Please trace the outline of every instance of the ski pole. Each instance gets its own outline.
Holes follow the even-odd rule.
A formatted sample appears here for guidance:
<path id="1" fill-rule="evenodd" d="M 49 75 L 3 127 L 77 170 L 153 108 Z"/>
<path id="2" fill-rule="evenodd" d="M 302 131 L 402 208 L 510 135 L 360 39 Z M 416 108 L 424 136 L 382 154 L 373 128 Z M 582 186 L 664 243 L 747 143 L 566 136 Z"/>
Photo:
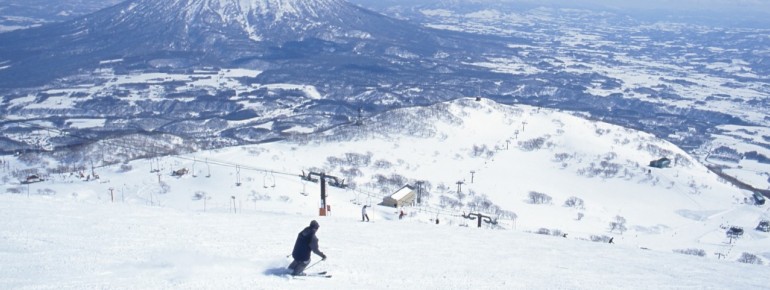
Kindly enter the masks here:
<path id="1" fill-rule="evenodd" d="M 305 268 L 306 271 L 308 269 L 323 261 L 325 260 L 321 260 L 319 261 L 318 261 Z"/>

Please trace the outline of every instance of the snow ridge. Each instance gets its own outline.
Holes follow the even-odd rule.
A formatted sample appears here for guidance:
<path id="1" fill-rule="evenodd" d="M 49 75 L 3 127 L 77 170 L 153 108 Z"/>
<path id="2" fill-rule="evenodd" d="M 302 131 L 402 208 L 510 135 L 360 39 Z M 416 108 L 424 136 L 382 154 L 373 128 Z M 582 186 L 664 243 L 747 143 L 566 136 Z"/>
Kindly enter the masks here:
<path id="1" fill-rule="evenodd" d="M 186 15 L 195 15 L 204 8 L 217 12 L 224 19 L 251 18 L 255 17 L 264 18 L 270 18 L 277 22 L 285 19 L 308 18 L 319 18 L 335 12 L 340 5 L 345 5 L 345 1 L 335 0 L 175 0 L 179 3 L 187 2 L 186 9 Z"/>
<path id="2" fill-rule="evenodd" d="M 185 27 L 212 26 L 214 30 L 218 30 L 217 26 L 221 25 L 242 30 L 254 41 L 269 40 L 273 38 L 283 38 L 279 35 L 289 36 L 286 34 L 299 33 L 320 29 L 329 29 L 333 30 L 346 18 L 346 14 L 355 13 L 353 5 L 341 0 L 170 0 L 166 1 L 148 0 L 138 0 L 130 5 L 129 9 L 141 14 L 154 15 L 154 17 L 168 17 L 176 14 L 177 20 L 186 21 Z"/>

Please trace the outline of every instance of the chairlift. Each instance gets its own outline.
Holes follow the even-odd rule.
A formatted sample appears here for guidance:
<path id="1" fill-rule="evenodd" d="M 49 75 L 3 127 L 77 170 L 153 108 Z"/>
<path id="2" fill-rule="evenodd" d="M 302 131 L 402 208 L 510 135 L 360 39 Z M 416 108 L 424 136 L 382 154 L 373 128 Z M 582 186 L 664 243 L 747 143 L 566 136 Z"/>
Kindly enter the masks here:
<path id="1" fill-rule="evenodd" d="M 240 177 L 240 166 L 238 165 L 236 165 L 236 186 L 241 186 Z"/>
<path id="2" fill-rule="evenodd" d="M 303 184 L 303 189 L 301 193 L 299 193 L 305 196 L 308 196 L 308 193 L 306 191 L 306 187 L 307 183 L 305 182 L 301 183 Z"/>
<path id="3" fill-rule="evenodd" d="M 157 173 L 161 171 L 161 167 L 160 165 L 159 158 L 157 157 L 153 157 L 153 159 L 150 160 L 151 166 L 151 172 L 153 173 Z M 155 164 L 155 168 L 153 170 L 152 166 L 153 160 L 154 159 Z"/>
<path id="4" fill-rule="evenodd" d="M 272 171 L 270 171 L 270 178 L 272 181 L 274 183 L 269 186 L 267 184 L 267 172 L 266 170 L 262 176 L 262 187 L 266 188 L 270 187 L 271 188 L 275 188 L 275 173 L 274 175 Z"/>
<path id="5" fill-rule="evenodd" d="M 195 169 L 195 166 L 197 162 L 197 160 L 194 156 L 194 161 L 192 165 L 192 177 L 197 177 Z"/>
<path id="6" fill-rule="evenodd" d="M 207 168 L 208 172 L 207 170 L 208 174 L 206 176 L 207 178 L 211 177 L 210 164 L 209 165 L 208 160 L 206 157 L 205 161 Z"/>
<path id="7" fill-rule="evenodd" d="M 336 177 L 332 177 L 329 183 L 330 186 L 332 186 L 340 188 L 345 188 L 347 187 L 344 182 L 344 179 L 341 180 L 341 181 L 337 178 Z"/>
<path id="8" fill-rule="evenodd" d="M 355 191 L 355 198 L 351 200 L 352 203 L 356 205 L 361 205 L 360 201 L 359 200 L 360 193 L 359 191 Z"/>
<path id="9" fill-rule="evenodd" d="M 304 170 L 302 170 L 302 175 L 300 176 L 303 180 L 310 181 L 316 183 L 320 180 L 312 177 L 312 173 L 307 173 L 306 175 Z"/>

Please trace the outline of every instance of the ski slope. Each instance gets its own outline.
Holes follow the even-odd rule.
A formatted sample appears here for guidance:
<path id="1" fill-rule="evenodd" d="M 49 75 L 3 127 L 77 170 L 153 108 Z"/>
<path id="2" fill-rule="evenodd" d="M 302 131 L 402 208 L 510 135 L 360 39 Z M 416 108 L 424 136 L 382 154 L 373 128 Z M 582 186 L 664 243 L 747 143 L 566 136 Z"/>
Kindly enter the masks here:
<path id="1" fill-rule="evenodd" d="M 768 287 L 767 267 L 640 249 L 629 245 L 598 243 L 512 231 L 503 231 L 381 219 L 366 223 L 344 216 L 317 217 L 285 213 L 245 212 L 241 214 L 222 212 L 205 213 L 118 203 L 88 202 L 50 198 L 1 195 L 0 200 L 0 254 L 3 266 L 0 272 L 0 288 L 7 289 L 392 289 L 759 289 Z M 306 271 L 330 271 L 332 278 L 290 278 L 283 274 L 296 235 L 312 219 L 317 219 L 321 225 L 317 235 L 328 259 L 313 266 Z"/>
<path id="2" fill-rule="evenodd" d="M 342 127 L 308 137 L 299 134 L 281 142 L 207 151 L 135 161 L 92 169 L 100 179 L 81 178 L 78 172 L 47 174 L 44 182 L 21 184 L 17 172 L 56 167 L 57 160 L 43 159 L 28 165 L 13 157 L 3 157 L 0 191 L 0 289 L 295 289 L 311 287 L 325 289 L 459 289 L 464 288 L 493 289 L 671 289 L 758 289 L 767 287 L 768 233 L 753 230 L 760 220 L 769 218 L 768 207 L 744 202 L 750 194 L 723 181 L 682 150 L 651 135 L 585 119 L 572 114 L 527 106 L 505 106 L 486 100 L 463 99 L 427 107 L 398 110 L 366 119 L 363 126 Z M 289 278 L 282 274 L 297 233 L 315 218 L 321 223 L 320 245 L 329 258 L 307 271 L 329 271 L 333 278 Z M 398 181 L 425 181 L 425 204 L 397 209 L 378 205 L 384 197 L 404 185 Z M 350 188 L 327 187 L 330 215 L 319 218 L 320 184 L 301 180 L 301 172 L 323 172 L 345 178 Z M 477 211 L 495 217 L 495 208 L 513 212 L 517 218 L 499 218 L 497 227 L 484 223 L 481 229 L 461 215 Z M 648 161 L 666 156 L 675 160 L 671 168 L 648 168 Z M 729 226 L 740 226 L 747 232 L 738 240 L 727 239 L 725 232 Z M 534 204 L 528 197 L 534 191 L 553 197 L 550 203 Z M 765 265 L 738 263 L 745 252 L 757 256 Z M 360 208 L 372 204 L 371 223 L 360 222 Z M 611 230 L 609 224 L 619 217 L 626 219 L 625 231 Z M 586 201 L 582 208 L 563 206 L 570 196 Z M 674 253 L 692 249 L 704 251 L 704 257 Z M 186 167 L 190 173 L 175 178 L 170 172 Z M 488 201 L 493 207 L 470 206 L 476 200 Z M 590 241 L 596 238 L 613 238 L 614 244 Z M 568 234 L 564 237 L 534 233 L 544 231 Z M 402 209 L 408 214 L 402 221 L 396 215 Z"/>

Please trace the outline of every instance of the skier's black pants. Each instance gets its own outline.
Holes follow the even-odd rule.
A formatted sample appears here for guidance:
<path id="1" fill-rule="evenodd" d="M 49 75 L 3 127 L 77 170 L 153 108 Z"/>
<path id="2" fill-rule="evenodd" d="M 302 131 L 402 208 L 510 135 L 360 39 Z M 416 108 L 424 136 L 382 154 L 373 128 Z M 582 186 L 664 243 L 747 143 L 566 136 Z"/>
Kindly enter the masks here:
<path id="1" fill-rule="evenodd" d="M 294 260 L 288 267 L 288 269 L 292 270 L 292 275 L 298 275 L 303 273 L 303 272 L 310 262 L 310 260 L 306 261 L 302 261 Z"/>

